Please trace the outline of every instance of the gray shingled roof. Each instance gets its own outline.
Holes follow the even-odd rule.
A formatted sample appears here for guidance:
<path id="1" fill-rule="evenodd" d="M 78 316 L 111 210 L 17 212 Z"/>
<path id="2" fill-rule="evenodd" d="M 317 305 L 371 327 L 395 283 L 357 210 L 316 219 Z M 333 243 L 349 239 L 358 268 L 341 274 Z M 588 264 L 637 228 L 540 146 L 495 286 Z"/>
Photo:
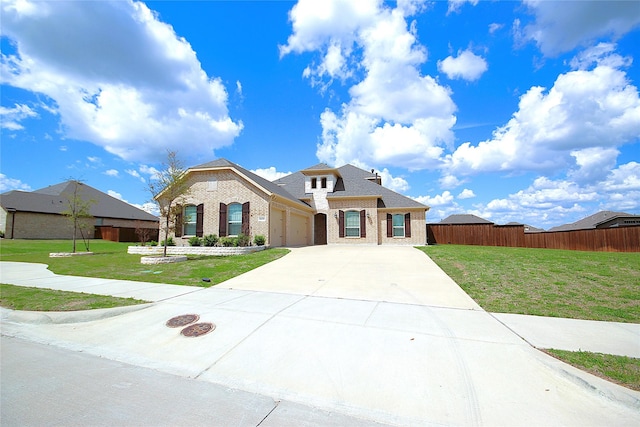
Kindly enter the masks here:
<path id="1" fill-rule="evenodd" d="M 477 216 L 470 214 L 453 214 L 440 221 L 438 224 L 493 224 L 493 222 Z"/>
<path id="2" fill-rule="evenodd" d="M 589 216 L 584 218 L 573 223 L 566 224 L 551 228 L 549 231 L 567 231 L 571 230 L 592 229 L 596 228 L 596 225 L 600 223 L 608 220 L 613 218 L 617 216 L 633 216 L 630 214 L 622 212 L 606 211 L 601 211 Z"/>
<path id="3" fill-rule="evenodd" d="M 59 214 L 68 209 L 68 201 L 73 193 L 77 181 L 68 181 L 30 192 L 13 190 L 0 195 L 0 204 L 5 210 L 12 209 L 23 212 Z M 158 218 L 138 208 L 102 192 L 86 184 L 79 183 L 79 196 L 85 201 L 92 200 L 96 201 L 91 206 L 91 215 L 95 217 L 152 221 L 158 221 Z"/>
<path id="4" fill-rule="evenodd" d="M 206 169 L 211 169 L 227 167 L 231 167 L 236 169 L 256 183 L 270 192 L 305 206 L 308 207 L 310 206 L 299 199 L 302 199 L 293 195 L 282 187 L 238 165 L 223 158 L 221 158 L 216 160 L 192 167 L 190 170 Z"/>
<path id="5" fill-rule="evenodd" d="M 351 165 L 346 165 L 336 169 L 340 176 L 336 184 L 334 192 L 327 195 L 327 199 L 336 199 L 342 197 L 378 197 L 378 207 L 385 208 L 427 208 L 427 206 L 373 182 L 369 179 L 375 178 L 376 175 Z M 302 199 L 311 197 L 304 192 L 304 185 L 305 177 L 302 172 L 296 172 L 274 181 L 274 183 L 282 186 L 295 197 Z M 305 169 L 306 170 L 320 170 L 321 164 Z M 333 169 L 325 166 L 324 164 L 325 168 Z"/>

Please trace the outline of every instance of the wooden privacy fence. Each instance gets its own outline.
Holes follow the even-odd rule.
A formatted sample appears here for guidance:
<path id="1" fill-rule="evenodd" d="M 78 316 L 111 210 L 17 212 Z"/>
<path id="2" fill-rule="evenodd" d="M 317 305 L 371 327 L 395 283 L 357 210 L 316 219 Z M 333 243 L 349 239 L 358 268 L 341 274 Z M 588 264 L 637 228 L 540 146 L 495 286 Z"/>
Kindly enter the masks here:
<path id="1" fill-rule="evenodd" d="M 600 229 L 532 233 L 525 233 L 523 225 L 465 224 L 427 224 L 427 244 L 456 244 L 490 246 L 500 246 L 594 251 L 623 252 L 640 252 L 640 226 L 623 227 Z"/>
<path id="2" fill-rule="evenodd" d="M 115 242 L 137 242 L 140 240 L 136 232 L 136 228 L 128 227 L 100 226 L 95 226 L 95 238 Z M 159 230 L 156 228 L 148 228 L 148 239 L 147 241 L 158 240 Z"/>

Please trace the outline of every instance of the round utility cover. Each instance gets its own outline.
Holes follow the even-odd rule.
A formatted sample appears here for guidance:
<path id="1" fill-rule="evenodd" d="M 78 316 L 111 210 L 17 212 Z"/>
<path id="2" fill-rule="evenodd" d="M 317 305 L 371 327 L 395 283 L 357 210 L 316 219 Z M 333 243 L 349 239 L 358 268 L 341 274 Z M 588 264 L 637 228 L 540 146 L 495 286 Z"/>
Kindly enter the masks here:
<path id="1" fill-rule="evenodd" d="M 216 326 L 211 323 L 197 323 L 188 326 L 181 331 L 181 334 L 186 337 L 197 337 L 208 333 L 214 330 Z"/>
<path id="2" fill-rule="evenodd" d="M 166 326 L 172 328 L 182 327 L 195 322 L 199 321 L 199 315 L 195 314 L 186 314 L 184 315 L 177 316 L 170 319 L 166 322 Z"/>

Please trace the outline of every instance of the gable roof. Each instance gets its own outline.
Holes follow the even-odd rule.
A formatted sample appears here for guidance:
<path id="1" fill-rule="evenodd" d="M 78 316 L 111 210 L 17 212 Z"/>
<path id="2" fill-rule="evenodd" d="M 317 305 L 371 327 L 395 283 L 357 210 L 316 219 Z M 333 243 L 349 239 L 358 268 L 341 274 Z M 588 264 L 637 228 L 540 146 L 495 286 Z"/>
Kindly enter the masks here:
<path id="1" fill-rule="evenodd" d="M 378 208 L 419 208 L 428 209 L 428 206 L 400 194 L 374 182 L 376 175 L 349 164 L 335 169 L 324 164 L 320 164 L 286 176 L 274 181 L 274 183 L 288 191 L 292 196 L 301 199 L 309 199 L 311 195 L 305 194 L 305 176 L 304 172 L 324 170 L 329 173 L 334 173 L 338 178 L 333 193 L 327 194 L 327 199 L 352 198 L 364 197 L 378 198 Z"/>
<path id="2" fill-rule="evenodd" d="M 438 224 L 493 224 L 493 222 L 477 216 L 470 214 L 452 214 L 439 222 Z"/>
<path id="3" fill-rule="evenodd" d="M 626 217 L 631 216 L 635 216 L 630 214 L 622 212 L 608 211 L 601 211 L 594 214 L 572 223 L 562 225 L 551 228 L 549 231 L 565 231 L 587 229 L 591 229 L 596 228 L 596 225 L 607 221 L 619 216 L 623 216 Z"/>
<path id="4" fill-rule="evenodd" d="M 152 221 L 159 221 L 157 217 L 146 212 L 145 211 L 102 192 L 88 185 L 71 180 L 30 192 L 14 190 L 0 195 L 0 205 L 6 210 L 14 210 L 24 212 L 55 214 L 60 214 L 69 208 L 68 203 L 69 199 L 73 194 L 76 185 L 78 185 L 78 194 L 83 201 L 94 200 L 95 202 L 90 207 L 90 214 L 95 217 Z"/>
<path id="5" fill-rule="evenodd" d="M 278 195 L 295 203 L 303 205 L 309 209 L 309 205 L 305 203 L 280 186 L 238 165 L 223 158 L 222 158 L 187 169 L 189 171 L 197 171 L 228 168 L 235 169 L 247 178 L 270 193 Z"/>

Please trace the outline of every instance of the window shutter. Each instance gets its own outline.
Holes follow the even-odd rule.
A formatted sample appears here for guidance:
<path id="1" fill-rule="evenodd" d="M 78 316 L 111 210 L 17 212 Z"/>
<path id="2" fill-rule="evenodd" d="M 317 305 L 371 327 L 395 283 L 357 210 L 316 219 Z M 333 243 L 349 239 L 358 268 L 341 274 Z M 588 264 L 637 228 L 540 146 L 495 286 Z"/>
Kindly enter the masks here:
<path id="1" fill-rule="evenodd" d="M 366 235 L 366 211 L 361 209 L 360 214 L 360 237 L 365 239 Z"/>
<path id="2" fill-rule="evenodd" d="M 404 217 L 405 221 L 405 237 L 411 237 L 411 218 L 410 213 L 406 213 Z"/>
<path id="3" fill-rule="evenodd" d="M 345 220 L 344 211 L 340 210 L 339 211 L 339 237 L 341 238 L 345 237 Z"/>
<path id="4" fill-rule="evenodd" d="M 175 233 L 174 233 L 176 237 L 180 237 L 182 236 L 183 226 L 183 218 L 182 209 L 183 209 L 181 205 L 176 205 L 176 211 L 174 229 L 175 229 Z"/>
<path id="5" fill-rule="evenodd" d="M 227 205 L 223 203 L 220 203 L 219 220 L 219 237 L 223 237 L 227 236 Z"/>
<path id="6" fill-rule="evenodd" d="M 203 235 L 203 224 L 204 208 L 204 204 L 201 204 L 196 207 L 196 236 L 198 237 L 202 237 Z"/>
<path id="7" fill-rule="evenodd" d="M 386 216 L 387 220 L 386 219 L 387 227 L 387 237 L 389 238 L 393 237 L 393 219 L 392 214 L 388 213 L 387 214 Z"/>
<path id="8" fill-rule="evenodd" d="M 245 236 L 249 236 L 250 234 L 250 202 L 247 202 L 242 205 L 242 220 L 241 231 Z"/>

